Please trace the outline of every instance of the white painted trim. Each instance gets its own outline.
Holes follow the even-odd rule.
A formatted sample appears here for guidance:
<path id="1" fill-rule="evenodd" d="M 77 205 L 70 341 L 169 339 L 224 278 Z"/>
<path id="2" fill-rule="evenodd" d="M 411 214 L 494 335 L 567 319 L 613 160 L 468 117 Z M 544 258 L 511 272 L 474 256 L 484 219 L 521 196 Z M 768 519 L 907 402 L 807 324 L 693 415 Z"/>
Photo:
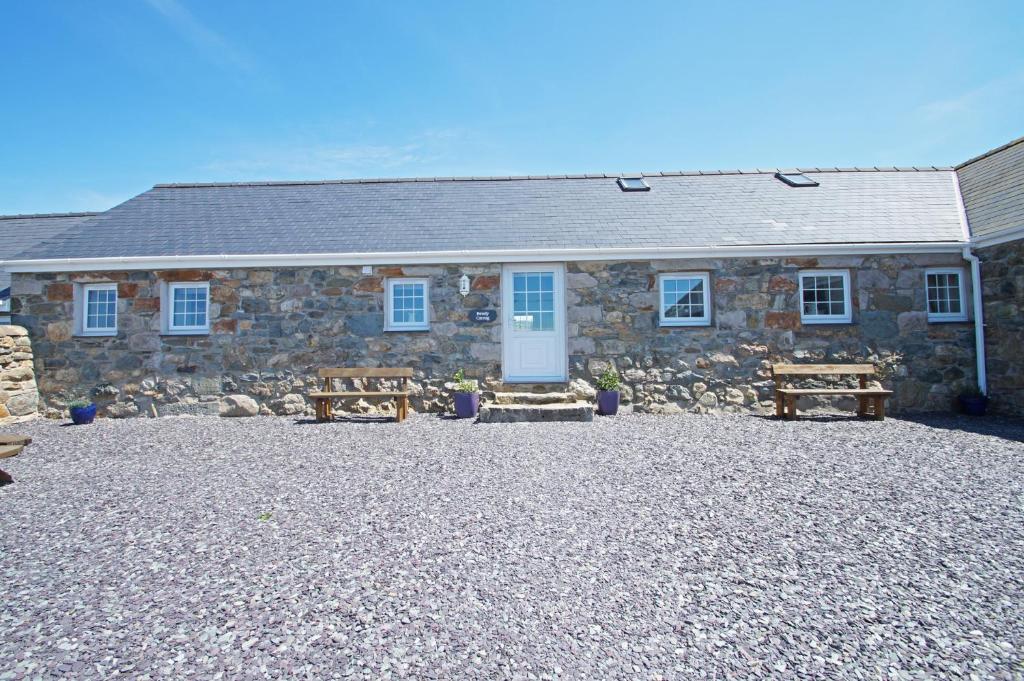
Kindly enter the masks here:
<path id="1" fill-rule="evenodd" d="M 924 285 L 925 291 L 925 300 L 927 319 L 929 323 L 958 322 L 964 322 L 968 320 L 966 292 L 964 277 L 964 269 L 957 267 L 941 267 L 937 268 L 926 268 Z M 928 276 L 946 274 L 956 274 L 957 278 L 961 311 L 957 313 L 932 313 L 931 311 L 928 282 Z"/>
<path id="2" fill-rule="evenodd" d="M 975 239 L 973 243 L 973 248 L 984 248 L 1014 241 L 1024 239 L 1024 225 L 1008 229 L 995 234 L 981 236 Z"/>
<path id="3" fill-rule="evenodd" d="M 717 258 L 908 254 L 919 253 L 960 253 L 965 242 L 892 242 L 853 244 L 807 244 L 641 248 L 545 249 L 350 253 L 239 255 L 212 255 L 192 256 L 81 258 L 0 261 L 0 266 L 11 272 L 56 272 L 247 268 L 364 265 L 462 264 L 481 263 L 537 263 L 618 260 L 647 260 Z"/>
<path id="4" fill-rule="evenodd" d="M 160 297 L 161 313 L 161 334 L 166 335 L 208 335 L 212 324 L 211 315 L 210 285 L 209 281 L 161 281 L 161 293 Z M 206 301 L 206 326 L 173 326 L 173 291 L 179 288 L 205 288 L 206 292 L 205 303 Z"/>
<path id="5" fill-rule="evenodd" d="M 658 278 L 658 296 L 659 326 L 668 328 L 677 327 L 701 327 L 710 326 L 712 305 L 711 300 L 710 273 L 705 271 L 697 271 L 693 272 L 681 272 L 659 273 Z M 704 316 L 700 318 L 665 318 L 665 312 L 663 283 L 665 279 L 701 279 L 704 284 Z"/>
<path id="6" fill-rule="evenodd" d="M 819 324 L 852 324 L 852 284 L 849 270 L 842 269 L 836 270 L 814 269 L 798 271 L 799 292 L 798 302 L 801 319 L 801 323 L 806 325 Z M 804 310 L 804 290 L 803 279 L 808 276 L 839 276 L 843 278 L 845 315 L 805 315 Z"/>
<path id="7" fill-rule="evenodd" d="M 116 283 L 75 283 L 73 287 L 73 311 L 74 335 L 78 337 L 107 337 L 116 336 L 118 332 L 118 310 L 119 300 Z M 88 293 L 93 290 L 112 290 L 115 294 L 115 312 L 113 328 L 92 329 L 87 328 L 88 314 Z"/>
<path id="8" fill-rule="evenodd" d="M 502 367 L 502 380 L 506 383 L 563 383 L 568 381 L 568 325 L 566 296 L 567 284 L 566 269 L 564 263 L 513 263 L 502 266 L 501 279 Z M 561 313 L 556 316 L 556 325 L 559 335 L 561 354 L 561 374 L 549 376 L 510 376 L 507 371 L 509 366 L 508 355 L 509 347 L 510 320 L 513 307 L 512 295 L 514 291 L 510 280 L 512 273 L 529 269 L 531 265 L 555 271 L 555 309 Z"/>
<path id="9" fill-rule="evenodd" d="M 384 331 L 388 332 L 417 331 L 429 331 L 431 307 L 430 300 L 430 278 L 418 277 L 394 277 L 385 279 L 385 318 Z M 393 310 L 393 288 L 394 284 L 422 284 L 424 288 L 424 322 L 409 322 L 399 323 L 393 322 L 392 314 Z"/>
<path id="10" fill-rule="evenodd" d="M 954 171 L 951 175 L 953 184 L 954 196 L 955 197 L 958 211 L 958 216 L 962 234 L 965 242 L 971 242 L 971 236 L 969 224 L 961 191 L 958 174 Z"/>

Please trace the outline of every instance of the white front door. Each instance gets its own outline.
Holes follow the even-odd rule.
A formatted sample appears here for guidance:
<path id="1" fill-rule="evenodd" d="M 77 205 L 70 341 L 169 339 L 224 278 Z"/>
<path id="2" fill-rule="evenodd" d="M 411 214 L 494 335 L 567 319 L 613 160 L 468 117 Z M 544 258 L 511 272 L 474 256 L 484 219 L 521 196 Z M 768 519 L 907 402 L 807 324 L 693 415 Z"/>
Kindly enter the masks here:
<path id="1" fill-rule="evenodd" d="M 564 266 L 560 264 L 544 264 L 528 265 L 516 264 L 503 266 L 501 290 L 503 297 L 503 375 L 506 382 L 561 382 L 567 380 L 567 360 L 564 284 Z"/>

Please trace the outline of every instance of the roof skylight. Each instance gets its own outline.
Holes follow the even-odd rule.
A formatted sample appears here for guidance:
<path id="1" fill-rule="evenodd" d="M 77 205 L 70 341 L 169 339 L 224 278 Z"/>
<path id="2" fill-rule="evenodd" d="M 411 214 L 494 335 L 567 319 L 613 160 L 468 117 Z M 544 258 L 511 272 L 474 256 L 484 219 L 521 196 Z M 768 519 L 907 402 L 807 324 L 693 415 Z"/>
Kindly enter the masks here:
<path id="1" fill-rule="evenodd" d="M 788 173 L 776 172 L 775 177 L 787 184 L 794 187 L 810 187 L 819 186 L 819 182 L 807 177 L 806 175 L 799 173 Z"/>
<path id="2" fill-rule="evenodd" d="M 649 191 L 650 187 L 643 177 L 620 177 L 617 181 L 621 189 L 626 192 L 635 191 Z"/>

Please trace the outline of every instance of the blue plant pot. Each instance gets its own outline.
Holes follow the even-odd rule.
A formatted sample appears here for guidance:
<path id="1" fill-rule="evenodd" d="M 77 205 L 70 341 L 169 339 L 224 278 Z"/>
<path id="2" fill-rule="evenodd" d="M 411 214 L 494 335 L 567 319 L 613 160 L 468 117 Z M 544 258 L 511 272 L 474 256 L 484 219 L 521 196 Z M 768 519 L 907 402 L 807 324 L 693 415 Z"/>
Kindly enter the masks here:
<path id="1" fill-rule="evenodd" d="M 475 392 L 473 393 L 455 393 L 454 398 L 455 413 L 458 418 L 472 418 L 476 417 L 479 409 L 480 394 Z"/>
<path id="2" fill-rule="evenodd" d="M 972 416 L 984 416 L 986 412 L 988 400 L 987 396 L 970 396 L 962 395 L 958 397 L 961 410 L 964 414 Z"/>
<path id="3" fill-rule="evenodd" d="M 598 411 L 600 415 L 605 415 L 610 416 L 616 414 L 619 407 L 620 397 L 620 391 L 615 391 L 598 390 L 597 395 Z"/>
<path id="4" fill-rule="evenodd" d="M 70 415 L 72 420 L 75 425 L 83 425 L 90 424 L 93 422 L 96 415 L 97 408 L 95 404 L 91 404 L 86 407 L 72 407 L 70 410 Z"/>

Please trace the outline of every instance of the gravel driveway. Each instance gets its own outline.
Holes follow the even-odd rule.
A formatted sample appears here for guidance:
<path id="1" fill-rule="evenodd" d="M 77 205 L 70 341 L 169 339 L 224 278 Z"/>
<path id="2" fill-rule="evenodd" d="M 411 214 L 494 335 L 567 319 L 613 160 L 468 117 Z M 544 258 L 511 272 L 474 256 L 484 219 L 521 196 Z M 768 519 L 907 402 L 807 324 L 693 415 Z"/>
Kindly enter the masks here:
<path id="1" fill-rule="evenodd" d="M 36 440 L 21 456 L 3 462 L 17 482 L 0 489 L 0 678 L 55 676 L 253 677 L 572 678 L 888 677 L 965 676 L 1008 678 L 1024 675 L 1024 425 L 952 419 L 870 422 L 841 419 L 782 422 L 754 417 L 624 416 L 581 423 L 483 425 L 416 415 L 404 423 L 303 423 L 287 418 L 222 419 L 189 417 L 104 421 L 82 428 L 37 421 L 4 430 L 30 433 Z"/>

